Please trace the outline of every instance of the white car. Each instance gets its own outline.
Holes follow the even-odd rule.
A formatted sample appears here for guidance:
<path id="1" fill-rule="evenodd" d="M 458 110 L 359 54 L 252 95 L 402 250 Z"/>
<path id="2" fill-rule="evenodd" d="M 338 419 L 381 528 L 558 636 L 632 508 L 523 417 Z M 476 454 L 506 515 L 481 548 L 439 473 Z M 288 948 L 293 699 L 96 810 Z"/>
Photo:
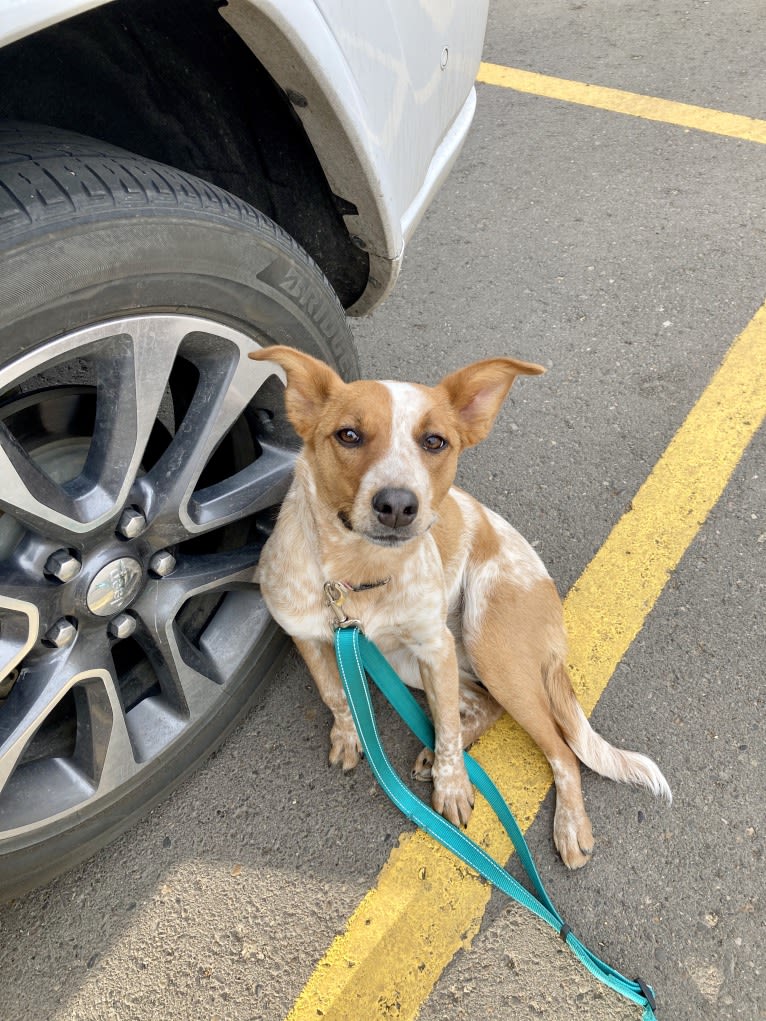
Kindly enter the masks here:
<path id="1" fill-rule="evenodd" d="M 46 880 L 99 848 L 163 796 L 217 745 L 258 695 L 285 646 L 254 584 L 254 569 L 290 477 L 296 438 L 282 416 L 280 384 L 244 355 L 259 344 L 290 343 L 327 360 L 349 379 L 358 369 L 346 318 L 375 308 L 395 282 L 407 240 L 457 155 L 470 123 L 487 13 L 485 0 L 64 0 L 0 0 L 0 895 L 8 897 Z"/>

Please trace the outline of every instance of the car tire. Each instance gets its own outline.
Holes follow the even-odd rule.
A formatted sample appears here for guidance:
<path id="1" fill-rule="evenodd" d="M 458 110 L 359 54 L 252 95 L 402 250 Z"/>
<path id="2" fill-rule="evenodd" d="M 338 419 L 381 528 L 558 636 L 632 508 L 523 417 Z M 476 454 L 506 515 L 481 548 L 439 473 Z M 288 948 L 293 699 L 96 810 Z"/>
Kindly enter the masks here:
<path id="1" fill-rule="evenodd" d="M 346 379 L 358 377 L 357 357 L 342 308 L 325 278 L 301 248 L 267 217 L 230 194 L 189 175 L 81 136 L 42 127 L 0 124 L 0 650 L 0 896 L 8 898 L 46 881 L 101 848 L 171 790 L 217 746 L 255 700 L 286 646 L 265 608 L 256 585 L 256 561 L 290 479 L 297 439 L 283 416 L 281 381 L 270 366 L 247 359 L 247 351 L 273 343 L 289 343 L 331 363 Z"/>

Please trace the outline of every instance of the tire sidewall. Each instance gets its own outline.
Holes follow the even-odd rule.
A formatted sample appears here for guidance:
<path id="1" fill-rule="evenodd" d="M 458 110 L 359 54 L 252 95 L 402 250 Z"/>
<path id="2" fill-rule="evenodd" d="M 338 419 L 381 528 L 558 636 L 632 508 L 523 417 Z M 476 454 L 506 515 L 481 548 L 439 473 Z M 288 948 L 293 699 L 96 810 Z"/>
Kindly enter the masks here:
<path id="1" fill-rule="evenodd" d="M 113 222 L 59 231 L 5 252 L 0 277 L 0 366 L 46 340 L 105 319 L 149 310 L 197 313 L 234 326 L 251 335 L 257 343 L 288 343 L 330 363 L 347 379 L 358 377 L 358 364 L 343 310 L 325 278 L 298 246 L 265 217 L 236 226 L 203 216 L 166 216 L 116 217 Z"/>

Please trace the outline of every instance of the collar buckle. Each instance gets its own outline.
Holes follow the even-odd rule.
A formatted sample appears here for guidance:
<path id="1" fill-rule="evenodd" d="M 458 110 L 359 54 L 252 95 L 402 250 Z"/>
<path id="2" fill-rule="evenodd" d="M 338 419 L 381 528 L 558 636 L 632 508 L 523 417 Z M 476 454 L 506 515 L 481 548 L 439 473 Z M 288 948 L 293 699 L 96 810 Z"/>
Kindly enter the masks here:
<path id="1" fill-rule="evenodd" d="M 356 627 L 362 632 L 362 626 L 360 620 L 349 618 L 342 608 L 348 588 L 345 584 L 333 581 L 328 581 L 323 586 L 327 603 L 334 615 L 333 624 L 334 630 Z"/>

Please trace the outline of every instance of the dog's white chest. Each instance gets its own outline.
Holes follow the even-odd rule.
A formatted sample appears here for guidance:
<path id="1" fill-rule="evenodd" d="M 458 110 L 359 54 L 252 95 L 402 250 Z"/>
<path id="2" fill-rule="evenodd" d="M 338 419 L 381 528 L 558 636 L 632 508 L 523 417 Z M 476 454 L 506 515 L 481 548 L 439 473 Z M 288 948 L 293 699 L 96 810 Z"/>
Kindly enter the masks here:
<path id="1" fill-rule="evenodd" d="M 405 566 L 393 573 L 388 581 L 375 589 L 357 593 L 351 592 L 344 607 L 349 616 L 359 619 L 366 634 L 387 653 L 401 648 L 425 655 L 433 644 L 441 640 L 446 618 L 446 598 L 442 565 L 434 542 L 428 538 L 415 556 L 410 557 Z"/>

